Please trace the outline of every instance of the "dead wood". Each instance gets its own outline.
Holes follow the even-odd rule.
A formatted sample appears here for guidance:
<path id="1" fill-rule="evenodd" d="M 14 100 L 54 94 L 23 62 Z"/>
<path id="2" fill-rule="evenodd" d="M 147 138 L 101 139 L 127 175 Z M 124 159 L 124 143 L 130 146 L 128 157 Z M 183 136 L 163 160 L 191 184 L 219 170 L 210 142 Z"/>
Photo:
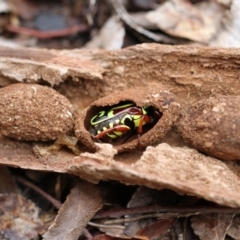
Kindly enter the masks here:
<path id="1" fill-rule="evenodd" d="M 16 82 L 39 83 L 49 84 L 53 86 L 70 100 L 74 106 L 87 107 L 90 102 L 104 96 L 118 92 L 129 88 L 144 87 L 155 84 L 158 88 L 172 92 L 176 96 L 176 100 L 181 106 L 181 111 L 183 115 L 191 105 L 199 100 L 206 99 L 217 94 L 234 96 L 240 94 L 239 70 L 240 66 L 240 50 L 192 46 L 171 46 L 155 44 L 143 44 L 118 51 L 88 50 L 66 50 L 12 49 L 0 48 L 0 85 L 4 86 Z M 116 155 L 116 151 L 109 145 L 102 145 L 99 152 L 94 154 L 86 152 L 77 157 L 67 150 L 61 150 L 55 155 L 37 156 L 32 152 L 33 144 L 15 141 L 2 137 L 0 139 L 0 162 L 9 166 L 51 171 L 72 173 L 93 182 L 112 179 L 129 184 L 137 184 L 159 189 L 169 188 L 179 192 L 194 195 L 229 206 L 240 207 L 240 186 L 238 182 L 240 167 L 234 163 L 229 163 L 213 158 L 208 157 L 196 151 L 182 148 L 185 144 L 174 127 L 162 141 L 181 148 L 171 147 L 163 143 L 154 148 L 150 148 L 142 155 L 142 151 Z M 168 155 L 163 158 L 166 148 Z M 178 127 L 178 122 L 174 125 Z"/>

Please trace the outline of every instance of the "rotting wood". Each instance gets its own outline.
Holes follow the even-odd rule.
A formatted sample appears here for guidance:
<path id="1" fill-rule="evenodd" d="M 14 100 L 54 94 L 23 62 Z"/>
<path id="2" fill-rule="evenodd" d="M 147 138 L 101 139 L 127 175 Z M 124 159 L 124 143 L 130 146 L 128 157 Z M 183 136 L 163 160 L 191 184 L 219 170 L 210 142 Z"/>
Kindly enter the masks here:
<path id="1" fill-rule="evenodd" d="M 156 83 L 161 87 L 174 93 L 177 97 L 183 109 L 191 103 L 218 93 L 226 95 L 240 95 L 240 89 L 239 73 L 240 65 L 240 49 L 234 48 L 218 48 L 194 46 L 174 46 L 155 44 L 143 44 L 116 51 L 92 50 L 61 50 L 18 49 L 0 48 L 0 85 L 2 80 L 30 82 L 47 82 L 52 85 L 56 85 L 69 79 L 76 81 L 84 79 L 86 81 L 93 80 L 101 82 L 101 89 L 96 94 L 96 98 L 105 95 L 131 87 L 148 85 L 152 83 Z"/>
<path id="2" fill-rule="evenodd" d="M 131 87 L 144 86 L 155 84 L 160 88 L 173 92 L 181 106 L 182 114 L 194 102 L 217 94 L 230 95 L 240 95 L 239 73 L 240 63 L 240 49 L 230 49 L 189 46 L 170 46 L 154 44 L 143 44 L 118 51 L 89 50 L 64 50 L 12 49 L 0 48 L 0 85 L 6 85 L 16 81 L 46 83 L 54 86 L 72 101 L 78 103 L 84 102 L 85 97 L 90 96 L 93 100 L 105 95 L 115 93 Z M 240 206 L 239 197 L 240 188 L 236 177 L 240 171 L 239 165 L 232 163 L 224 163 L 221 167 L 223 171 L 227 171 L 228 176 L 218 176 L 219 188 L 214 190 L 214 179 L 206 184 L 200 172 L 208 169 L 206 164 L 210 158 L 198 153 L 199 168 L 196 173 L 193 162 L 189 168 L 191 174 L 182 179 L 170 178 L 174 173 L 169 170 L 169 174 L 163 176 L 156 174 L 151 178 L 151 167 L 154 171 L 154 165 L 139 166 L 142 152 L 134 152 L 123 155 L 118 155 L 113 158 L 109 150 L 109 156 L 86 153 L 76 158 L 72 153 L 62 150 L 55 155 L 40 157 L 35 156 L 32 151 L 33 143 L 24 143 L 11 140 L 1 137 L 0 142 L 0 163 L 11 166 L 32 169 L 72 173 L 93 182 L 112 179 L 128 184 L 137 184 L 159 189 L 166 188 L 174 189 L 179 192 L 199 196 L 218 203 L 230 206 Z M 184 144 L 179 134 L 173 129 L 163 141 L 178 146 L 183 146 Z M 209 176 L 213 173 L 215 162 L 217 169 L 222 161 L 212 158 L 210 162 L 213 170 L 208 172 Z M 221 190 L 221 185 L 230 183 L 235 185 L 227 192 Z M 179 153 L 171 155 L 176 150 L 170 148 L 168 158 L 174 160 Z M 190 163 L 180 160 L 179 168 L 187 167 Z M 189 161 L 196 161 L 195 154 L 189 153 Z M 167 171 L 167 165 L 158 165 Z"/>

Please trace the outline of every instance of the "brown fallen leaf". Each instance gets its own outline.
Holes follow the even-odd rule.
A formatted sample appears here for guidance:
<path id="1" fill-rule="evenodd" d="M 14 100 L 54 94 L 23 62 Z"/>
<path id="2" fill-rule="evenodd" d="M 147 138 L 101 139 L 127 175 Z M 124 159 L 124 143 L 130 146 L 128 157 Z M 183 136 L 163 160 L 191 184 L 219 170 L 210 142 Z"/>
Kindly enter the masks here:
<path id="1" fill-rule="evenodd" d="M 138 231 L 136 235 L 139 235 L 146 236 L 150 239 L 153 239 L 155 237 L 162 237 L 160 236 L 167 232 L 168 232 L 170 228 L 171 228 L 175 221 L 174 219 L 166 219 L 162 220 L 159 220 L 155 222 L 150 224 L 144 228 Z"/>
<path id="2" fill-rule="evenodd" d="M 225 7 L 229 7 L 232 3 L 234 0 L 213 0 L 221 4 L 227 6 Z"/>
<path id="3" fill-rule="evenodd" d="M 224 13 L 221 24 L 222 27 L 219 30 L 217 35 L 210 41 L 209 45 L 211 46 L 232 47 L 239 47 L 239 43 L 240 37 L 239 30 L 240 2 L 237 0 L 218 0 L 221 4 L 225 4 L 228 9 L 229 10 Z"/>
<path id="4" fill-rule="evenodd" d="M 153 205 L 158 206 L 156 205 L 165 206 L 171 206 L 176 204 L 176 200 L 179 195 L 172 191 L 168 190 L 165 189 L 161 191 L 147 188 L 145 187 L 139 187 L 133 195 L 127 206 L 129 209 L 143 207 Z M 125 219 L 128 220 L 132 218 L 136 218 L 140 217 L 138 220 L 126 222 L 125 225 L 126 226 L 125 233 L 126 235 L 131 236 L 135 235 L 141 231 L 146 228 L 147 230 L 147 226 L 157 221 L 153 214 L 151 218 L 151 214 L 148 218 L 141 218 L 142 214 L 136 214 L 134 215 L 125 215 Z M 161 218 L 167 219 L 167 221 L 172 217 L 178 217 L 176 216 L 168 216 L 163 214 Z M 164 229 L 160 230 L 158 231 L 164 231 L 162 230 Z M 160 234 L 162 232 L 159 232 L 159 236 Z M 157 210 L 154 212 L 158 212 Z"/>
<path id="5" fill-rule="evenodd" d="M 161 5 L 155 10 L 149 12 L 146 16 L 147 20 L 157 25 L 160 29 L 169 34 L 177 37 L 181 37 L 189 39 L 198 42 L 207 44 L 213 37 L 216 34 L 221 22 L 221 19 L 225 9 L 219 4 L 214 2 L 209 1 L 200 9 L 194 5 L 187 1 L 181 0 L 170 0 L 172 1 L 167 1 Z"/>
<path id="6" fill-rule="evenodd" d="M 123 1 L 119 0 L 110 0 L 109 2 L 112 6 L 118 15 L 121 19 L 135 34 L 140 39 L 144 38 L 151 39 L 152 41 L 164 43 L 168 44 L 181 43 L 186 42 L 184 41 L 179 40 L 172 39 L 174 38 L 169 37 L 165 34 L 160 33 L 156 33 L 149 31 L 141 26 L 141 23 L 140 23 L 133 18 L 131 16 L 127 11 L 124 6 Z"/>
<path id="7" fill-rule="evenodd" d="M 232 223 L 233 218 L 233 214 L 203 214 L 205 215 L 191 217 L 191 221 L 192 223 L 191 225 L 195 233 L 199 236 L 200 240 L 206 240 L 213 239 L 224 240 L 228 229 Z"/>
<path id="8" fill-rule="evenodd" d="M 45 231 L 44 226 L 42 222 L 39 217 L 39 208 L 35 204 L 18 194 L 12 194 L 0 194 L 0 210 L 1 214 L 0 219 L 0 223 L 1 237 L 4 239 L 37 239 L 38 235 L 43 233 Z"/>
<path id="9" fill-rule="evenodd" d="M 90 220 L 96 212 L 101 208 L 102 204 L 102 198 L 99 191 L 98 186 L 92 184 L 84 181 L 79 181 L 76 185 L 71 191 L 71 192 L 62 206 L 54 222 L 49 228 L 47 232 L 43 235 L 43 239 L 70 239 L 75 240 L 73 239 L 78 239 L 84 229 Z"/>
<path id="10" fill-rule="evenodd" d="M 234 239 L 236 240 L 240 240 L 240 217 L 238 216 L 236 216 L 233 220 L 231 225 L 227 230 L 227 235 L 228 235 Z"/>
<path id="11" fill-rule="evenodd" d="M 125 30 L 122 23 L 118 17 L 116 16 L 111 16 L 113 17 L 109 18 L 100 30 L 98 34 L 90 41 L 83 47 L 86 49 L 99 49 L 114 50 L 121 49 L 123 44 L 125 34 Z"/>

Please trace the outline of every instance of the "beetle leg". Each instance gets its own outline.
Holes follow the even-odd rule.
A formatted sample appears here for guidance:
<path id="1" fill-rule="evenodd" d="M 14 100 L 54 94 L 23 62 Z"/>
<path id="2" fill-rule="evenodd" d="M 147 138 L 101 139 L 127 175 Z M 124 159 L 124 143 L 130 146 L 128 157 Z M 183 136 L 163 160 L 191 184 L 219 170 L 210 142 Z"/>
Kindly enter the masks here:
<path id="1" fill-rule="evenodd" d="M 141 135 L 144 122 L 149 123 L 151 122 L 151 118 L 147 115 L 143 115 L 140 120 L 138 128 L 138 144 L 140 149 L 142 146 L 140 141 L 140 137 Z"/>
<path id="2" fill-rule="evenodd" d="M 140 138 L 140 134 L 142 133 L 143 124 L 144 122 L 149 123 L 151 122 L 151 118 L 147 115 L 143 115 L 140 120 L 138 128 L 138 135 Z"/>
<path id="3" fill-rule="evenodd" d="M 107 134 L 112 133 L 115 131 L 121 132 L 124 133 L 129 131 L 130 129 L 129 127 L 122 125 L 117 125 L 112 128 L 107 129 L 103 131 L 95 136 L 92 137 L 97 140 L 98 140 L 102 138 L 107 135 Z"/>

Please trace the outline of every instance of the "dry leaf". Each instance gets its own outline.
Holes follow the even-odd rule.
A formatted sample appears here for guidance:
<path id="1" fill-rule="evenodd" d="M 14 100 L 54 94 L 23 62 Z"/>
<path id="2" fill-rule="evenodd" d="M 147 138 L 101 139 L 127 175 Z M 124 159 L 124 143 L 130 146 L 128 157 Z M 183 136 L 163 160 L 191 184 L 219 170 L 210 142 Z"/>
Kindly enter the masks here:
<path id="1" fill-rule="evenodd" d="M 165 206 L 166 202 L 170 205 L 174 205 L 176 198 L 177 194 L 172 191 L 168 190 L 164 190 L 162 191 L 151 189 L 144 187 L 139 187 L 133 195 L 127 206 L 129 208 L 142 207 L 152 205 L 161 205 Z M 126 228 L 125 230 L 125 234 L 129 236 L 132 236 L 137 234 L 137 232 L 144 228 L 148 225 L 157 221 L 156 220 L 155 218 L 150 218 L 140 219 L 137 221 L 132 221 L 128 223 L 125 223 Z M 133 215 L 135 216 L 130 216 L 132 217 L 137 217 L 142 215 Z M 125 216 L 125 218 L 128 218 L 129 216 Z"/>
<path id="2" fill-rule="evenodd" d="M 64 203 L 57 216 L 54 223 L 49 227 L 48 231 L 44 234 L 43 238 L 47 240 L 48 239 L 54 240 L 61 239 L 72 239 L 70 240 L 78 239 L 87 224 L 97 211 L 101 208 L 102 204 L 102 198 L 99 191 L 98 186 L 92 184 L 84 181 L 81 181 L 74 187 Z"/>
<path id="3" fill-rule="evenodd" d="M 221 4 L 227 6 L 225 7 L 229 7 L 229 6 L 233 3 L 231 2 L 235 0 L 213 0 Z"/>
<path id="4" fill-rule="evenodd" d="M 17 43 L 15 40 L 11 40 L 3 37 L 0 37 L 0 46 L 3 47 L 7 47 L 12 48 L 16 47 L 17 49 L 17 47 L 21 47 L 21 44 Z M 1 83 L 0 85 L 2 85 Z"/>
<path id="5" fill-rule="evenodd" d="M 222 8 L 219 4 L 211 2 L 206 3 L 207 6 L 203 10 L 199 9 L 195 6 L 188 2 L 183 0 L 171 0 L 164 3 L 155 10 L 147 13 L 146 18 L 151 22 L 157 25 L 160 29 L 169 34 L 174 36 L 186 38 L 195 41 L 202 43 L 208 43 L 211 39 L 217 32 L 221 20 L 222 14 Z"/>
<path id="6" fill-rule="evenodd" d="M 0 194 L 0 210 L 1 214 L 0 219 L 0 227 L 1 235 L 2 239 L 21 239 L 25 240 L 30 239 L 37 239 L 39 234 L 42 234 L 45 230 L 43 224 L 39 218 L 39 208 L 33 203 L 29 200 L 26 199 L 20 195 L 14 194 Z"/>
<path id="7" fill-rule="evenodd" d="M 8 2 L 4 0 L 2 0 L 0 3 L 0 13 L 6 13 L 10 12 L 10 7 Z"/>
<path id="8" fill-rule="evenodd" d="M 146 29 L 153 30 L 157 30 L 158 28 L 155 24 L 149 21 L 146 16 L 146 12 L 134 12 L 130 14 L 131 17 L 134 22 L 135 22 L 142 27 Z"/>
<path id="9" fill-rule="evenodd" d="M 108 50 L 121 49 L 122 47 L 125 34 L 125 28 L 124 28 L 122 23 L 118 17 L 116 16 L 112 16 L 103 26 L 95 37 L 84 46 L 85 49 L 104 49 Z"/>
<path id="10" fill-rule="evenodd" d="M 186 41 L 181 41 L 173 39 L 174 38 L 169 37 L 165 34 L 160 33 L 156 33 L 149 31 L 141 26 L 141 21 L 140 24 L 131 17 L 131 15 L 129 15 L 125 8 L 122 0 L 109 0 L 109 2 L 115 10 L 118 15 L 125 24 L 134 32 L 136 36 L 140 38 L 140 39 L 144 37 L 145 38 L 150 39 L 156 42 L 159 42 L 169 44 L 184 42 Z"/>
<path id="11" fill-rule="evenodd" d="M 153 223 L 138 231 L 137 235 L 147 236 L 150 240 L 151 239 L 155 237 L 161 237 L 162 234 L 162 236 L 166 233 L 167 233 L 174 223 L 176 221 L 173 219 L 163 219 L 165 220 L 160 220 Z"/>
<path id="12" fill-rule="evenodd" d="M 238 216 L 236 216 L 233 220 L 231 225 L 227 230 L 227 234 L 231 237 L 236 240 L 240 240 L 240 217 Z"/>
<path id="13" fill-rule="evenodd" d="M 239 32 L 240 24 L 239 26 L 240 20 L 239 22 L 240 14 L 240 2 L 237 0 L 228 1 L 230 0 L 222 1 L 225 2 L 230 5 L 229 10 L 225 12 L 224 16 L 223 16 L 221 25 L 222 25 L 221 29 L 215 37 L 210 43 L 209 45 L 211 46 L 232 47 L 239 47 L 240 45 L 240 36 Z"/>
<path id="14" fill-rule="evenodd" d="M 199 236 L 200 240 L 207 240 L 211 239 L 224 240 L 227 232 L 227 230 L 231 224 L 233 219 L 233 214 L 206 214 L 198 216 L 192 217 L 191 216 L 192 227 L 195 233 Z"/>

